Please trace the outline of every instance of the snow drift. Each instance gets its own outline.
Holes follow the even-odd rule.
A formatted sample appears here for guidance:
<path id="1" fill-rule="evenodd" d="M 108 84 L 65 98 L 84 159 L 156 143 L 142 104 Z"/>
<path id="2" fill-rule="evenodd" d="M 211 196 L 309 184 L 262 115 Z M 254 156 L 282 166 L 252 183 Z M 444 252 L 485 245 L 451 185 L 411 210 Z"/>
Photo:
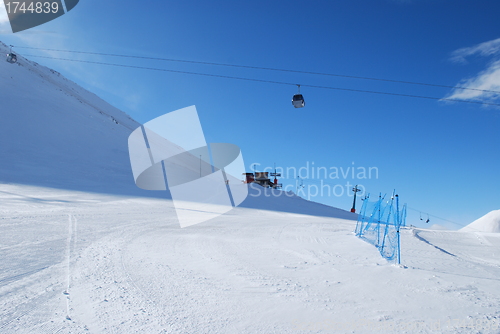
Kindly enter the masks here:
<path id="1" fill-rule="evenodd" d="M 470 232 L 481 232 L 500 233 L 500 210 L 493 210 L 482 217 L 478 219 L 461 229 L 459 231 Z"/>

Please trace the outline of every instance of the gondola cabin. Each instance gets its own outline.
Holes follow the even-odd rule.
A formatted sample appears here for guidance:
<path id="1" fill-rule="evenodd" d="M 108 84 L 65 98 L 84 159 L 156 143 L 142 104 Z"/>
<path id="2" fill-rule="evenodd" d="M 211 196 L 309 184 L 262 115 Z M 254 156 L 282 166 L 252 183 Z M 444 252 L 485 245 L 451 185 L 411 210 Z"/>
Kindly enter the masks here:
<path id="1" fill-rule="evenodd" d="M 292 99 L 292 103 L 295 108 L 301 108 L 305 106 L 305 102 L 302 94 L 295 94 Z"/>
<path id="2" fill-rule="evenodd" d="M 7 54 L 7 56 L 6 61 L 13 64 L 17 62 L 17 58 L 16 54 L 12 53 L 11 53 Z"/>

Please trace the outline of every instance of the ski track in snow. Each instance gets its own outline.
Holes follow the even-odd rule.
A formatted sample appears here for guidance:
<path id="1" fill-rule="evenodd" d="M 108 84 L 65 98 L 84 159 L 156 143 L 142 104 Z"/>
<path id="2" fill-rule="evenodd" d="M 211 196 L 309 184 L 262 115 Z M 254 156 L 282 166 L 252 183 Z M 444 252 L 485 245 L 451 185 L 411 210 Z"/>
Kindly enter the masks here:
<path id="1" fill-rule="evenodd" d="M 4 232 L 0 238 L 0 252 L 3 264 L 0 276 L 1 333 L 334 333 L 499 333 L 497 329 L 488 330 L 487 325 L 495 325 L 500 318 L 500 263 L 500 239 L 497 234 L 403 229 L 402 234 L 402 262 L 407 268 L 395 266 L 382 259 L 375 248 L 354 236 L 355 222 L 341 219 L 240 208 L 205 223 L 181 229 L 169 201 L 74 193 L 67 191 L 10 185 L 0 198 L 10 209 L 1 211 L 0 223 Z M 36 191 L 38 199 L 56 196 L 66 204 L 36 203 L 28 199 L 20 201 L 20 194 Z M 453 327 L 453 321 L 484 321 L 483 327 Z M 439 331 L 433 330 L 435 324 L 439 324 Z"/>

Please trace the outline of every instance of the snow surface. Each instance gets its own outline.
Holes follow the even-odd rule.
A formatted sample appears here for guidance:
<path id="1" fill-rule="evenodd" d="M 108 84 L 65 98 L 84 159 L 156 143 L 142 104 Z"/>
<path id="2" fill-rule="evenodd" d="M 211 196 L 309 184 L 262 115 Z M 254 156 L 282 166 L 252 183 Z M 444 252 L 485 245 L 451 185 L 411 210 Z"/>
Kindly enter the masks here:
<path id="1" fill-rule="evenodd" d="M 482 217 L 476 220 L 470 224 L 459 230 L 461 231 L 468 232 L 485 232 L 500 233 L 500 210 L 493 210 Z"/>
<path id="2" fill-rule="evenodd" d="M 127 144 L 128 135 L 140 125 L 124 113 L 52 70 L 19 56 L 18 64 L 12 64 L 0 59 L 0 94 L 1 98 L 0 147 L 0 182 L 6 182 L 98 192 L 152 196 L 159 193 L 143 191 L 137 188 L 131 175 Z M 8 48 L 0 41 L 0 55 L 8 53 Z"/>
<path id="3" fill-rule="evenodd" d="M 404 268 L 387 263 L 373 246 L 353 236 L 354 220 L 237 207 L 227 214 L 202 224 L 180 229 L 170 200 L 87 193 L 22 185 L 4 184 L 0 193 L 1 211 L 0 255 L 3 261 L 0 276 L 0 333 L 136 333 L 292 333 L 329 332 L 352 333 L 499 333 L 485 328 L 498 324 L 500 317 L 500 235 L 408 229 L 402 231 L 402 256 Z M 276 197 L 253 197 L 254 204 L 271 205 Z M 310 203 L 296 198 L 290 202 L 307 208 Z"/>
<path id="4" fill-rule="evenodd" d="M 450 230 L 444 226 L 443 226 L 439 224 L 434 224 L 430 226 L 429 225 L 428 229 L 433 230 Z"/>
<path id="5" fill-rule="evenodd" d="M 500 333 L 500 233 L 428 230 L 407 227 L 401 233 L 403 267 L 386 262 L 373 246 L 354 236 L 356 214 L 301 199 L 291 193 L 274 194 L 254 187 L 242 206 L 204 223 L 181 229 L 167 193 L 138 190 L 134 185 L 126 147 L 128 134 L 139 125 L 127 116 L 58 74 L 20 57 L 20 65 L 13 65 L 0 61 L 1 130 L 0 199 L 0 333 Z"/>

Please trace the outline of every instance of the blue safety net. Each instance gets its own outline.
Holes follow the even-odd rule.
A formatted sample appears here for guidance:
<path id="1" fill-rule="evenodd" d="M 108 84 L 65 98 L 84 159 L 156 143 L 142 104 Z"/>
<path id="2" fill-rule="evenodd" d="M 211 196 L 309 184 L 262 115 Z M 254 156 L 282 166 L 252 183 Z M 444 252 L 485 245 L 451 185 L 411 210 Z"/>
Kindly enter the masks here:
<path id="1" fill-rule="evenodd" d="M 388 260 L 400 263 L 400 228 L 406 224 L 406 204 L 400 209 L 398 195 L 394 195 L 387 201 L 384 196 L 380 196 L 377 202 L 370 201 L 366 198 L 363 203 L 358 219 L 355 232 L 357 236 L 377 247 L 381 255 Z"/>

